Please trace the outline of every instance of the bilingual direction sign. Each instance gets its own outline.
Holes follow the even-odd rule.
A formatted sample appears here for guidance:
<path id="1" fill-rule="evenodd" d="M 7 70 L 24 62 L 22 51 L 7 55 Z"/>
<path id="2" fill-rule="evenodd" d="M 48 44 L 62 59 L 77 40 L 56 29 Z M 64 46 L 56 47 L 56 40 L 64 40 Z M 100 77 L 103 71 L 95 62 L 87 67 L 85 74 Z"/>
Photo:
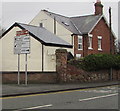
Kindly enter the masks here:
<path id="1" fill-rule="evenodd" d="M 16 36 L 14 38 L 14 54 L 30 54 L 30 39 L 29 34 L 27 30 L 21 30 L 23 31 L 18 31 L 16 32 Z"/>
<path id="2" fill-rule="evenodd" d="M 27 72 L 27 54 L 30 54 L 30 39 L 29 32 L 26 30 L 21 30 L 23 31 L 18 31 L 16 32 L 16 36 L 14 38 L 14 54 L 18 54 L 18 85 L 20 85 L 20 54 L 25 54 L 25 83 L 27 86 L 27 80 L 28 82 L 27 77 L 28 79 L 27 75 L 28 77 Z"/>

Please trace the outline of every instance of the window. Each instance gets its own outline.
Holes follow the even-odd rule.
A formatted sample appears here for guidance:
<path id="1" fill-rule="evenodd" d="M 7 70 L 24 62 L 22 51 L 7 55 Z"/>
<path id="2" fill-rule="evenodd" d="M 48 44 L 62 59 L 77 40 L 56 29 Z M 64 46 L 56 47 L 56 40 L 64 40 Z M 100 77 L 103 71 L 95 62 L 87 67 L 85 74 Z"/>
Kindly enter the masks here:
<path id="1" fill-rule="evenodd" d="M 88 49 L 92 49 L 92 35 L 89 34 L 88 41 Z"/>
<path id="2" fill-rule="evenodd" d="M 102 50 L 102 36 L 98 36 L 98 50 Z"/>
<path id="3" fill-rule="evenodd" d="M 82 46 L 83 48 L 82 43 L 82 36 L 78 36 L 78 50 L 82 50 Z"/>

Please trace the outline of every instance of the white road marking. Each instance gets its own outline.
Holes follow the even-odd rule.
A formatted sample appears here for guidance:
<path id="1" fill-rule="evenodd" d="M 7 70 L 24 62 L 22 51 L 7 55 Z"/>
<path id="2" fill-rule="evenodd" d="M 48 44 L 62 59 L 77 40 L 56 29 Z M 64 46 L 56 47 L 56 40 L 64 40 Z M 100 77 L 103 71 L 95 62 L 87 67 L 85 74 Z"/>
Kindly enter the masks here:
<path id="1" fill-rule="evenodd" d="M 113 94 L 112 94 L 101 96 L 93 97 L 91 98 L 79 99 L 80 102 L 85 101 L 91 100 L 95 99 L 108 97 L 113 96 L 115 96 L 119 94 L 117 93 Z"/>
<path id="2" fill-rule="evenodd" d="M 115 90 L 90 90 L 86 91 L 83 92 L 88 92 L 101 93 L 117 93 L 119 91 Z"/>
<path id="3" fill-rule="evenodd" d="M 39 106 L 28 108 L 25 109 L 37 109 L 38 108 L 49 107 L 53 105 L 51 104 L 47 105 Z"/>
<path id="4" fill-rule="evenodd" d="M 52 104 L 48 104 L 48 105 L 37 106 L 28 108 L 18 109 L 20 110 L 14 110 L 16 111 L 20 111 L 32 109 L 36 109 L 41 108 L 53 106 Z"/>

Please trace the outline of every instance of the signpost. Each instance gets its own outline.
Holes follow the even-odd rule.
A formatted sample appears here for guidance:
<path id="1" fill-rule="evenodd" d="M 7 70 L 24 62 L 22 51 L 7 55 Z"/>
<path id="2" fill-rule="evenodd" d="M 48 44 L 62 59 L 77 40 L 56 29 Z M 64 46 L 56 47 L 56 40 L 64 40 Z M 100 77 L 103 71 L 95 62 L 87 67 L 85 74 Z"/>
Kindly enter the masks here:
<path id="1" fill-rule="evenodd" d="M 29 32 L 26 30 L 21 30 L 23 31 L 18 31 L 16 32 L 16 36 L 14 38 L 14 54 L 18 54 L 18 86 L 20 83 L 20 54 L 25 54 L 25 83 L 27 86 L 27 54 L 30 54 L 30 41 Z"/>

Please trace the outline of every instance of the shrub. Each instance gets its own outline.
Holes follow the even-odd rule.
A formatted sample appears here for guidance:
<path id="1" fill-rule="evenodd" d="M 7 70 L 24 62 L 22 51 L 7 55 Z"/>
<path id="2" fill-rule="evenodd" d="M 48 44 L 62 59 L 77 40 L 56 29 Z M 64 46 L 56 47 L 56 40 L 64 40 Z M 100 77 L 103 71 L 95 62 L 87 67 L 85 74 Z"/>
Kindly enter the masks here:
<path id="1" fill-rule="evenodd" d="M 95 71 L 100 70 L 113 68 L 118 69 L 120 69 L 120 55 L 103 54 L 92 54 L 90 55 L 89 55 L 85 57 L 82 59 L 69 61 L 70 64 L 75 66 L 79 68 L 81 68 L 88 71 Z"/>
<path id="2" fill-rule="evenodd" d="M 114 66 L 115 60 L 114 56 L 113 55 L 101 54 L 95 54 L 93 55 L 94 54 L 90 55 L 84 58 L 84 59 L 82 63 L 82 68 L 85 70 L 91 71 L 96 70 L 94 71 L 104 69 L 108 69 Z"/>
<path id="3" fill-rule="evenodd" d="M 120 69 L 120 55 L 116 55 L 115 58 L 116 58 L 114 68 L 116 69 Z"/>

